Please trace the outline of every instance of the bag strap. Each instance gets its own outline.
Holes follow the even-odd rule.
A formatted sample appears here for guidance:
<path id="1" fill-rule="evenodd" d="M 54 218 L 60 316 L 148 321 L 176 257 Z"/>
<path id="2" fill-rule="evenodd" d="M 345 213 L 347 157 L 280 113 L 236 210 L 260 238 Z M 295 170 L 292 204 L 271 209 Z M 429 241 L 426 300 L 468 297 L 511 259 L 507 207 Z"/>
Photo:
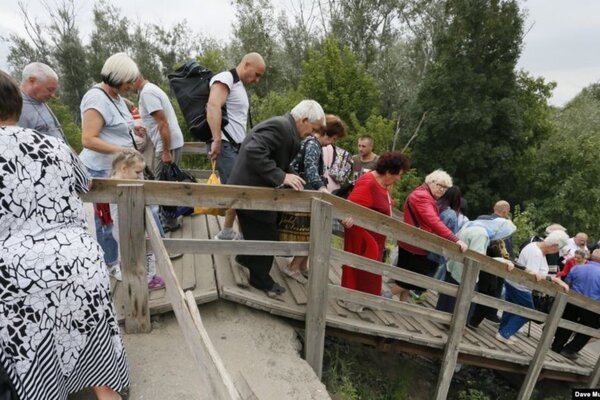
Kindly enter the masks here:
<path id="1" fill-rule="evenodd" d="M 126 123 L 127 120 L 117 105 L 111 97 L 105 90 L 100 87 L 96 86 L 95 86 L 91 89 L 97 89 L 101 91 L 106 96 L 116 109 Z M 133 146 L 138 152 L 139 150 L 130 128 L 128 131 L 130 137 L 132 141 Z"/>

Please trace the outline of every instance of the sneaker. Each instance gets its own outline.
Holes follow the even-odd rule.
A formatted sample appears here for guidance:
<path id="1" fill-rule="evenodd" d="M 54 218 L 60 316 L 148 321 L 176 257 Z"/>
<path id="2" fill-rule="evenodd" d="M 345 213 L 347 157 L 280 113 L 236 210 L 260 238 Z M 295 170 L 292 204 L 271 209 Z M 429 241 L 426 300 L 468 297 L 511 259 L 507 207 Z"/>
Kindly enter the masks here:
<path id="1" fill-rule="evenodd" d="M 571 360 L 577 360 L 579 356 L 578 353 L 574 352 L 571 351 L 565 348 L 560 351 L 560 353 L 561 355 Z"/>
<path id="2" fill-rule="evenodd" d="M 299 270 L 293 270 L 287 265 L 285 265 L 277 264 L 280 265 L 280 271 L 288 277 L 293 279 L 302 284 L 305 284 L 309 281 L 302 274 Z"/>
<path id="3" fill-rule="evenodd" d="M 172 232 L 179 230 L 181 228 L 181 224 L 177 223 L 177 224 L 169 226 L 170 225 L 163 225 L 163 230 L 165 233 Z"/>
<path id="4" fill-rule="evenodd" d="M 108 266 L 108 271 L 110 276 L 114 277 L 117 281 L 122 281 L 122 275 L 121 271 L 120 264 L 119 262 L 116 263 Z"/>
<path id="5" fill-rule="evenodd" d="M 393 294 L 389 289 L 385 289 L 381 292 L 381 296 L 387 299 L 393 299 Z"/>
<path id="6" fill-rule="evenodd" d="M 182 257 L 183 255 L 183 253 L 169 253 L 169 258 L 170 260 L 174 260 Z"/>
<path id="7" fill-rule="evenodd" d="M 497 340 L 511 346 L 516 344 L 516 340 L 512 338 L 506 338 L 503 336 L 498 332 L 497 332 L 495 336 L 496 340 Z"/>
<path id="8" fill-rule="evenodd" d="M 161 289 L 165 287 L 165 283 L 164 279 L 160 276 L 158 275 L 154 275 L 148 284 L 148 289 L 150 290 L 154 290 Z"/>
<path id="9" fill-rule="evenodd" d="M 286 290 L 286 289 L 277 283 L 275 281 L 270 289 L 265 290 L 265 294 L 266 293 L 268 297 L 273 298 L 280 296 L 287 291 Z"/>
<path id="10" fill-rule="evenodd" d="M 420 294 L 414 291 L 410 291 L 410 295 L 412 302 L 414 302 L 416 304 L 421 304 L 425 302 L 427 298 L 427 291 L 424 291 L 420 293 Z"/>
<path id="11" fill-rule="evenodd" d="M 214 236 L 214 239 L 219 240 L 243 240 L 243 235 L 239 232 L 237 232 L 230 228 L 226 228 L 226 229 L 221 230 L 218 234 Z"/>
<path id="12" fill-rule="evenodd" d="M 338 305 L 350 311 L 357 313 L 363 312 L 365 307 L 361 305 L 356 303 L 339 299 L 338 301 Z"/>

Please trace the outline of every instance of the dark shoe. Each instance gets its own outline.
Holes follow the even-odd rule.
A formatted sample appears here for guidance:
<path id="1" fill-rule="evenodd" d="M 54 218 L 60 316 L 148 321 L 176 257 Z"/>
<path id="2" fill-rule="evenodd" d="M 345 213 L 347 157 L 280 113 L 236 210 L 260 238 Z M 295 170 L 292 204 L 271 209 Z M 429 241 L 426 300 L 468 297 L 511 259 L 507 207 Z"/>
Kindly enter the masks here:
<path id="1" fill-rule="evenodd" d="M 166 226 L 168 225 L 163 226 L 163 230 L 165 233 L 172 232 L 176 231 L 181 228 L 181 224 L 178 223 L 178 224 L 170 226 Z"/>
<path id="2" fill-rule="evenodd" d="M 563 356 L 571 360 L 577 360 L 579 356 L 576 352 L 573 352 L 565 348 L 559 353 Z"/>
<path id="3" fill-rule="evenodd" d="M 467 323 L 467 325 L 466 326 L 471 329 L 473 330 L 477 330 L 478 328 L 478 324 L 476 325 L 471 323 Z"/>
<path id="4" fill-rule="evenodd" d="M 265 294 L 266 293 L 268 297 L 274 298 L 280 296 L 287 291 L 286 290 L 286 289 L 278 284 L 279 283 L 274 282 L 272 287 L 269 289 L 265 290 Z"/>
<path id="5" fill-rule="evenodd" d="M 490 315 L 485 317 L 486 319 L 493 323 L 498 324 L 501 322 L 500 317 L 499 319 L 497 315 Z"/>

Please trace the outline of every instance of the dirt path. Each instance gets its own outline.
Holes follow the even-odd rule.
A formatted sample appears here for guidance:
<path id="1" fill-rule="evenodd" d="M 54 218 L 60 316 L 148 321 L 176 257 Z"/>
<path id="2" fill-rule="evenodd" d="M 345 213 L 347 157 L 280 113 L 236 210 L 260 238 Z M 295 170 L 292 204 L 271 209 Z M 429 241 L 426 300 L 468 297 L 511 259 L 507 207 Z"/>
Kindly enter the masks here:
<path id="1" fill-rule="evenodd" d="M 282 319 L 229 302 L 220 301 L 199 307 L 204 324 L 227 369 L 235 380 L 239 373 L 243 374 L 251 388 L 260 400 L 330 399 L 325 388 L 308 365 L 301 358 L 299 352 L 300 345 L 293 328 Z M 132 382 L 130 400 L 150 400 L 157 399 L 184 400 L 208 399 L 197 379 L 199 373 L 186 346 L 180 329 L 173 314 L 165 314 L 154 321 L 152 334 L 123 335 L 130 362 Z"/>

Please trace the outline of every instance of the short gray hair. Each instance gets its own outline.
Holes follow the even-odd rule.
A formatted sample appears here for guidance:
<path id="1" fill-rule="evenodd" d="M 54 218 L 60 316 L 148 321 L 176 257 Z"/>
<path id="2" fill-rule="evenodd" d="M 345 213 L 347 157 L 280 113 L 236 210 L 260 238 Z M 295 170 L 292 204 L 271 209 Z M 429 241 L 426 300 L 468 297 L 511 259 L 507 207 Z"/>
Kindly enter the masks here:
<path id="1" fill-rule="evenodd" d="M 105 62 L 101 71 L 101 75 L 102 81 L 112 87 L 118 87 L 126 83 L 131 83 L 137 80 L 140 74 L 137 64 L 125 53 L 121 52 L 122 53 L 117 53 L 109 57 Z"/>
<path id="2" fill-rule="evenodd" d="M 565 232 L 561 230 L 556 230 L 551 232 L 550 232 L 546 238 L 544 239 L 544 243 L 551 246 L 552 245 L 558 245 L 559 249 L 562 248 L 567 245 L 569 238 L 568 234 Z"/>
<path id="3" fill-rule="evenodd" d="M 425 177 L 425 183 L 428 184 L 437 183 L 448 187 L 452 187 L 453 185 L 452 177 L 448 173 L 441 169 L 437 169 Z"/>
<path id="4" fill-rule="evenodd" d="M 313 100 L 303 100 L 295 106 L 291 111 L 291 114 L 295 120 L 307 118 L 310 123 L 321 123 L 321 126 L 325 126 L 325 114 L 321 105 L 317 102 Z"/>
<path id="5" fill-rule="evenodd" d="M 40 80 L 45 81 L 49 79 L 53 79 L 58 80 L 58 76 L 52 68 L 46 64 L 39 62 L 33 62 L 24 67 L 22 74 L 22 81 L 23 83 L 32 78 Z"/>

